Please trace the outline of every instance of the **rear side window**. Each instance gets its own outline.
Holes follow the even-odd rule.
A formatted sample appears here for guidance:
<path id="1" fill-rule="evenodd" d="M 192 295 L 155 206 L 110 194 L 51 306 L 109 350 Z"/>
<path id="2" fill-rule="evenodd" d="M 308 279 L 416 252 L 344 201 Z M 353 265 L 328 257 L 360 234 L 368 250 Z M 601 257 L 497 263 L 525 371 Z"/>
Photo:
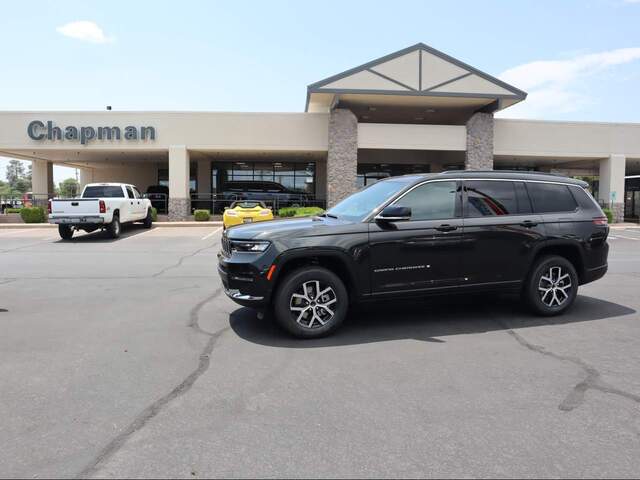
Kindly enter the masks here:
<path id="1" fill-rule="evenodd" d="M 536 213 L 548 213 L 571 212 L 577 208 L 576 202 L 567 185 L 527 182 L 527 188 Z"/>
<path id="2" fill-rule="evenodd" d="M 83 198 L 123 198 L 124 196 L 121 186 L 87 186 L 82 194 Z"/>
<path id="3" fill-rule="evenodd" d="M 478 217 L 495 216 L 512 215 L 520 213 L 520 209 L 518 205 L 518 197 L 515 186 L 515 182 L 509 181 L 464 181 L 466 197 L 465 206 L 465 217 Z"/>
<path id="4" fill-rule="evenodd" d="M 586 211 L 592 211 L 597 214 L 602 214 L 599 206 L 595 200 L 588 191 L 580 187 L 570 187 L 570 190 L 578 203 L 581 209 L 584 209 Z"/>

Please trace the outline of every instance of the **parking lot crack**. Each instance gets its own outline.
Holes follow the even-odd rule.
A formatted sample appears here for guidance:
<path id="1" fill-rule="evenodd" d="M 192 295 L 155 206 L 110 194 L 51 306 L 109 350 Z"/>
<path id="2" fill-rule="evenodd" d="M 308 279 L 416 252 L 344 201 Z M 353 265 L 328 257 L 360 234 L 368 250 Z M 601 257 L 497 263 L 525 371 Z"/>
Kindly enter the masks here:
<path id="1" fill-rule="evenodd" d="M 193 257 L 203 251 L 213 247 L 217 244 L 215 242 L 214 244 L 208 245 L 197 250 L 193 252 L 180 257 L 176 263 L 163 268 L 157 272 L 151 275 L 151 278 L 156 278 L 170 270 L 180 267 L 186 259 Z"/>
<path id="2" fill-rule="evenodd" d="M 531 343 L 518 333 L 505 322 L 497 320 L 497 322 L 505 329 L 507 333 L 517 341 L 521 345 L 529 350 L 556 360 L 573 364 L 583 370 L 586 378 L 576 385 L 559 405 L 558 408 L 563 411 L 571 411 L 580 406 L 585 400 L 585 396 L 588 390 L 595 390 L 604 393 L 618 396 L 640 404 L 640 396 L 606 384 L 601 378 L 599 371 L 580 358 L 572 356 L 568 356 L 555 353 L 542 346 Z"/>
<path id="3" fill-rule="evenodd" d="M 193 306 L 189 314 L 189 320 L 188 327 L 194 330 L 199 334 L 206 335 L 208 339 L 198 358 L 198 363 L 195 369 L 168 393 L 151 404 L 138 414 L 132 422 L 103 448 L 93 460 L 77 474 L 75 478 L 87 478 L 93 476 L 105 462 L 111 458 L 122 448 L 129 438 L 146 426 L 150 420 L 157 416 L 172 401 L 188 392 L 195 383 L 209 368 L 211 355 L 220 337 L 229 330 L 229 325 L 212 332 L 205 331 L 200 325 L 200 313 L 203 307 L 221 294 L 222 289 L 218 288 L 205 298 Z"/>

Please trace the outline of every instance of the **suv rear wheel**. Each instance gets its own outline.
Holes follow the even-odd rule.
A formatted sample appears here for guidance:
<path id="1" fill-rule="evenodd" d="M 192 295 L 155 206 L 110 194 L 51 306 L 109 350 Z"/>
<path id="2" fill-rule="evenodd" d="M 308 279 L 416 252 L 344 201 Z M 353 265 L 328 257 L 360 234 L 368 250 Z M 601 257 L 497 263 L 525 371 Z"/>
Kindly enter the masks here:
<path id="1" fill-rule="evenodd" d="M 577 293 L 579 280 L 574 265 L 562 256 L 544 256 L 537 261 L 532 270 L 523 294 L 534 312 L 544 316 L 551 316 L 563 313 L 574 303 Z"/>
<path id="2" fill-rule="evenodd" d="M 301 338 L 316 338 L 329 334 L 339 327 L 346 315 L 348 308 L 348 293 L 342 281 L 332 272 L 322 267 L 313 267 L 297 270 L 288 275 L 280 285 L 275 295 L 274 310 L 275 318 L 280 325 L 294 336 Z"/>

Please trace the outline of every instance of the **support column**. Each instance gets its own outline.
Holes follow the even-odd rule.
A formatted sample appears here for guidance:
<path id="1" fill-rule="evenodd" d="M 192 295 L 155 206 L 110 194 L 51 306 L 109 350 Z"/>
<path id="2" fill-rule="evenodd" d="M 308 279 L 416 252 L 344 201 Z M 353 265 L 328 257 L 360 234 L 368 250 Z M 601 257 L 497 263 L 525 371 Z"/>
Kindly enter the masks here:
<path id="1" fill-rule="evenodd" d="M 43 200 L 45 196 L 52 197 L 54 192 L 53 183 L 53 167 L 52 163 L 45 160 L 38 160 L 32 160 L 32 191 L 35 197 L 39 200 Z"/>
<path id="2" fill-rule="evenodd" d="M 467 134 L 466 135 L 466 146 L 465 169 L 470 170 L 493 170 L 493 164 L 494 119 L 492 113 L 485 113 L 477 112 L 466 123 Z"/>
<path id="3" fill-rule="evenodd" d="M 600 161 L 599 193 L 598 191 L 599 201 L 612 210 L 614 223 L 624 222 L 624 198 L 626 159 L 625 155 L 613 155 Z"/>
<path id="4" fill-rule="evenodd" d="M 168 215 L 169 221 L 179 221 L 186 220 L 190 214 L 190 198 L 189 189 L 190 167 L 189 153 L 185 145 L 173 145 L 169 147 L 169 186 Z"/>
<path id="5" fill-rule="evenodd" d="M 87 184 L 94 182 L 93 177 L 93 168 L 80 168 L 79 171 L 80 175 L 79 176 L 79 192 L 81 192 Z"/>
<path id="6" fill-rule="evenodd" d="M 356 187 L 358 143 L 358 125 L 357 118 L 349 109 L 335 109 L 330 114 L 329 122 L 328 139 L 327 174 L 327 208 L 331 207 L 355 191 Z"/>

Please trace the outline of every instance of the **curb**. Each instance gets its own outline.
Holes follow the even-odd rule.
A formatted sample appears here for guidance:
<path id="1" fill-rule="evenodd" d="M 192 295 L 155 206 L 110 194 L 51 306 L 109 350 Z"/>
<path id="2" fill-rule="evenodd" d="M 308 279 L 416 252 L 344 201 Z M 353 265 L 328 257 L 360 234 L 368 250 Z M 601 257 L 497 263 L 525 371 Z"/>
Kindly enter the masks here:
<path id="1" fill-rule="evenodd" d="M 152 226 L 161 228 L 174 227 L 219 227 L 223 225 L 223 222 L 194 222 L 154 222 Z M 24 229 L 57 228 L 56 224 L 43 223 L 37 224 L 26 224 L 22 223 L 8 224 L 4 224 L 0 223 L 0 230 L 5 229 Z"/>

